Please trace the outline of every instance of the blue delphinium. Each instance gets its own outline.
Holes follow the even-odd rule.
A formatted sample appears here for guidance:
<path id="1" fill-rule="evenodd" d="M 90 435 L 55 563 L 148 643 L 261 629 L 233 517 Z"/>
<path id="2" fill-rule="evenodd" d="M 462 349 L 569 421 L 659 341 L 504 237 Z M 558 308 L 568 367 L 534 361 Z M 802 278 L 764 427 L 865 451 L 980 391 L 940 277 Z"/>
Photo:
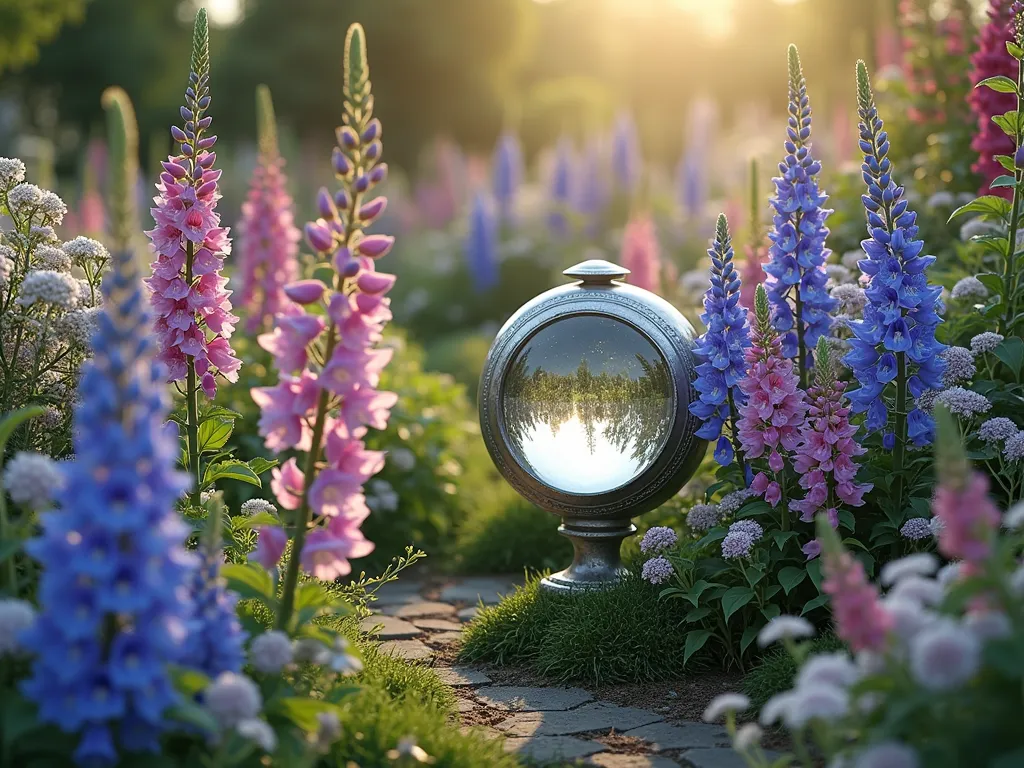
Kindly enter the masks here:
<path id="1" fill-rule="evenodd" d="M 498 241 L 497 224 L 492 208 L 483 192 L 478 192 L 474 198 L 470 213 L 468 234 L 465 245 L 465 255 L 467 264 L 474 287 L 477 292 L 484 292 L 495 286 L 499 282 L 498 261 Z"/>
<path id="2" fill-rule="evenodd" d="M 940 287 L 927 284 L 926 268 L 935 260 L 933 256 L 922 256 L 923 242 L 917 238 L 916 214 L 909 210 L 903 189 L 894 182 L 892 164 L 887 155 L 890 143 L 876 108 L 865 63 L 857 61 L 857 75 L 859 116 L 859 144 L 864 156 L 862 170 L 868 193 L 861 198 L 866 210 L 868 238 L 860 243 L 867 257 L 857 263 L 870 280 L 862 319 L 851 324 L 851 350 L 844 359 L 861 386 L 848 394 L 854 413 L 866 413 L 867 431 L 884 431 L 883 445 L 894 450 L 894 461 L 900 465 L 907 438 L 917 447 L 931 443 L 935 426 L 931 416 L 908 401 L 931 389 L 941 389 L 944 361 L 939 355 L 946 347 L 935 339 L 935 328 L 940 321 Z"/>
<path id="3" fill-rule="evenodd" d="M 739 450 L 735 422 L 738 416 L 737 409 L 746 403 L 746 397 L 738 385 L 745 373 L 744 350 L 750 346 L 746 311 L 739 303 L 741 281 L 733 262 L 733 251 L 726 217 L 719 214 L 713 245 L 707 252 L 712 261 L 711 284 L 703 299 L 704 310 L 701 318 L 707 329 L 699 339 L 694 352 L 701 361 L 696 370 L 698 375 L 695 386 L 700 398 L 689 405 L 689 411 L 704 422 L 696 434 L 709 441 L 717 441 L 713 457 L 723 467 L 732 462 Z M 740 467 L 745 463 L 740 455 Z"/>
<path id="4" fill-rule="evenodd" d="M 493 195 L 498 205 L 500 217 L 504 223 L 509 223 L 513 217 L 515 200 L 523 175 L 523 160 L 521 147 L 517 136 L 510 132 L 505 132 L 500 137 L 494 152 L 492 174 Z"/>
<path id="5" fill-rule="evenodd" d="M 629 113 L 621 113 L 616 121 L 612 136 L 611 164 L 614 177 L 618 188 L 630 196 L 635 192 L 640 182 L 641 162 L 639 143 L 636 126 Z"/>
<path id="6" fill-rule="evenodd" d="M 192 572 L 189 588 L 194 604 L 194 618 L 190 626 L 187 651 L 188 665 L 214 679 L 223 672 L 240 672 L 245 660 L 244 644 L 247 636 L 240 624 L 236 610 L 238 594 L 226 588 L 226 583 L 220 572 L 223 556 L 221 544 L 221 531 L 223 515 L 223 503 L 218 497 L 207 506 L 212 508 L 207 520 L 207 531 L 199 552 L 200 566 Z"/>
<path id="7" fill-rule="evenodd" d="M 548 215 L 548 225 L 553 234 L 561 238 L 568 234 L 568 224 L 567 211 L 572 202 L 574 154 L 571 142 L 566 136 L 558 141 L 556 149 L 554 166 L 549 194 L 551 207 L 551 211 Z"/>
<path id="8" fill-rule="evenodd" d="M 783 353 L 787 358 L 797 359 L 801 383 L 805 386 L 813 352 L 819 337 L 828 333 L 831 321 L 830 314 L 838 304 L 826 290 L 827 275 L 823 266 L 830 252 L 824 245 L 829 231 L 824 224 L 831 210 L 822 208 L 828 197 L 818 189 L 817 177 L 822 166 L 810 153 L 811 113 L 805 80 L 796 47 L 791 45 L 788 50 L 789 92 L 787 139 L 785 143 L 786 156 L 779 165 L 780 177 L 773 179 L 777 191 L 771 202 L 775 211 L 770 239 L 769 260 L 763 267 L 768 276 L 765 285 L 773 310 L 774 326 L 782 333 Z"/>
<path id="9" fill-rule="evenodd" d="M 600 231 L 601 219 L 610 198 L 610 191 L 603 154 L 599 143 L 592 140 L 585 149 L 579 163 L 579 182 L 577 186 L 575 208 L 583 218 L 586 235 L 593 237 Z"/>
<path id="10" fill-rule="evenodd" d="M 690 220 L 696 220 L 701 216 L 707 196 L 707 182 L 699 148 L 691 145 L 684 153 L 677 166 L 676 179 L 676 189 L 679 203 L 686 216 Z"/>
<path id="11" fill-rule="evenodd" d="M 42 533 L 25 548 L 44 568 L 39 584 L 40 617 L 23 642 L 39 654 L 21 691 L 39 706 L 39 719 L 82 737 L 75 755 L 76 762 L 110 764 L 116 761 L 115 737 L 123 751 L 155 751 L 167 721 L 163 713 L 179 699 L 168 675 L 167 663 L 183 663 L 192 605 L 185 585 L 197 562 L 182 546 L 190 530 L 175 511 L 175 503 L 188 485 L 187 477 L 174 469 L 180 452 L 177 436 L 163 425 L 168 413 L 164 373 L 155 360 L 156 348 L 138 262 L 132 253 L 123 250 L 112 257 L 111 270 L 103 281 L 104 302 L 93 344 L 94 358 L 83 366 L 75 417 L 74 460 L 64 465 L 65 483 L 55 496 L 60 509 L 41 515 Z"/>

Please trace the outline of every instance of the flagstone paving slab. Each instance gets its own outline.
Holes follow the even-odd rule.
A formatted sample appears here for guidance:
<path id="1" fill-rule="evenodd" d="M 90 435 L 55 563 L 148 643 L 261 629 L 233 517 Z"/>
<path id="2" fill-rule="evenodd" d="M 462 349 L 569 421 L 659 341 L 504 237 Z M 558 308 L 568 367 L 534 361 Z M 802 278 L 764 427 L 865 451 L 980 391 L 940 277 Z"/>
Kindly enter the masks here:
<path id="1" fill-rule="evenodd" d="M 480 688 L 475 693 L 478 699 L 487 706 L 495 709 L 524 712 L 538 712 L 567 710 L 593 700 L 593 696 L 581 688 L 495 686 Z"/>
<path id="2" fill-rule="evenodd" d="M 679 763 L 664 756 L 652 755 L 631 755 L 607 753 L 599 753 L 588 758 L 585 765 L 596 766 L 603 768 L 679 768 Z"/>
<path id="3" fill-rule="evenodd" d="M 478 670 L 466 667 L 453 666 L 448 668 L 439 668 L 435 670 L 441 681 L 453 687 L 462 687 L 484 685 L 490 684 L 491 680 L 486 674 Z"/>
<path id="4" fill-rule="evenodd" d="M 685 723 L 677 725 L 660 722 L 625 731 L 623 735 L 640 738 L 651 743 L 651 748 L 657 751 L 675 749 L 713 748 L 730 745 L 730 739 L 726 731 L 719 726 L 701 723 Z"/>
<path id="5" fill-rule="evenodd" d="M 450 585 L 441 590 L 440 599 L 444 601 L 469 603 L 475 605 L 481 601 L 488 606 L 498 603 L 503 595 L 509 594 L 514 591 L 512 580 L 486 577 L 464 579 L 455 584 Z"/>
<path id="6" fill-rule="evenodd" d="M 401 605 L 385 607 L 382 612 L 386 614 L 406 619 L 434 616 L 454 615 L 457 611 L 454 606 L 444 602 L 426 601 L 420 600 L 416 602 Z"/>
<path id="7" fill-rule="evenodd" d="M 388 606 L 401 605 L 421 600 L 420 594 L 423 584 L 418 581 L 406 581 L 401 580 L 381 586 L 375 593 L 377 599 L 368 605 L 372 609 Z"/>
<path id="8" fill-rule="evenodd" d="M 740 755 L 731 749 L 732 748 L 724 748 L 698 749 L 688 750 L 682 754 L 683 765 L 689 768 L 747 768 L 747 764 Z M 779 753 L 767 753 L 769 761 L 773 761 L 779 757 Z"/>
<path id="9" fill-rule="evenodd" d="M 396 617 L 385 615 L 372 615 L 360 621 L 360 630 L 369 634 L 376 626 L 381 625 L 378 636 L 382 640 L 395 640 L 415 638 L 423 635 L 423 631 L 407 621 Z"/>
<path id="10" fill-rule="evenodd" d="M 461 642 L 462 636 L 460 632 L 441 632 L 439 633 L 429 634 L 428 641 L 444 645 Z"/>
<path id="11" fill-rule="evenodd" d="M 513 752 L 539 762 L 548 762 L 561 759 L 566 760 L 572 760 L 588 756 L 606 750 L 604 746 L 596 742 L 565 736 L 541 736 L 530 738 L 507 738 L 504 743 L 504 751 Z"/>
<path id="12" fill-rule="evenodd" d="M 594 702 L 569 711 L 542 712 L 521 712 L 495 725 L 512 736 L 559 736 L 614 728 L 621 733 L 625 731 L 662 720 L 662 716 L 632 707 L 624 707 L 604 702 Z"/>
<path id="13" fill-rule="evenodd" d="M 410 639 L 406 640 L 392 640 L 381 643 L 381 650 L 401 657 L 409 661 L 418 661 L 430 659 L 432 656 L 432 652 L 422 641 L 415 639 Z"/>
<path id="14" fill-rule="evenodd" d="M 458 618 L 464 622 L 468 622 L 475 618 L 479 611 L 479 607 L 475 605 L 466 608 L 460 609 L 457 613 Z"/>
<path id="15" fill-rule="evenodd" d="M 447 619 L 427 618 L 415 618 L 410 622 L 421 629 L 437 632 L 460 632 L 462 628 L 462 624 L 460 622 Z"/>

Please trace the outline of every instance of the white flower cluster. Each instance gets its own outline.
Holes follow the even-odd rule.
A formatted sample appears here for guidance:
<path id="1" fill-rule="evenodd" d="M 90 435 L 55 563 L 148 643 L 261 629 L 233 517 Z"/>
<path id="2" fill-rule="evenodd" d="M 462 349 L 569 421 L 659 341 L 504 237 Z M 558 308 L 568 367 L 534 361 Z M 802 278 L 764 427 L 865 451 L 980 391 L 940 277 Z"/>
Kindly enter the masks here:
<path id="1" fill-rule="evenodd" d="M 89 262 L 102 262 L 109 258 L 109 254 L 106 248 L 98 241 L 83 236 L 79 236 L 63 244 L 63 249 L 77 266 L 83 266 Z"/>
<path id="2" fill-rule="evenodd" d="M 951 296 L 955 301 L 974 302 L 979 302 L 988 298 L 989 292 L 983 283 L 975 276 L 969 276 L 961 279 L 955 284 L 951 292 Z"/>
<path id="3" fill-rule="evenodd" d="M 51 504 L 54 492 L 62 486 L 64 479 L 56 463 L 50 458 L 41 454 L 26 452 L 18 452 L 8 461 L 3 471 L 3 481 L 4 487 L 12 500 L 35 510 L 45 509 Z"/>
<path id="4" fill-rule="evenodd" d="M 12 213 L 20 217 L 39 215 L 49 224 L 60 224 L 67 212 L 67 207 L 63 200 L 55 193 L 44 190 L 33 184 L 22 182 L 13 187 L 8 193 L 8 204 Z"/>
<path id="5" fill-rule="evenodd" d="M 959 386 L 955 386 L 942 391 L 934 398 L 934 402 L 944 405 L 952 414 L 962 417 L 967 418 L 989 411 L 993 405 L 985 396 Z"/>
<path id="6" fill-rule="evenodd" d="M 932 208 L 952 208 L 955 204 L 955 195 L 947 190 L 940 190 L 929 197 L 926 202 L 927 207 Z"/>
<path id="7" fill-rule="evenodd" d="M 12 158 L 0 157 L 0 186 L 5 187 L 10 187 L 23 181 L 25 177 L 25 165 L 20 159 Z"/>
<path id="8" fill-rule="evenodd" d="M 60 319 L 58 327 L 60 333 L 67 342 L 76 344 L 86 347 L 90 346 L 94 334 L 97 329 L 100 310 L 96 308 L 74 309 Z"/>
<path id="9" fill-rule="evenodd" d="M 34 270 L 27 273 L 22 283 L 19 298 L 15 301 L 21 306 L 31 306 L 36 302 L 62 307 L 69 310 L 77 306 L 80 293 L 80 286 L 78 281 L 70 275 L 49 270 Z"/>
<path id="10" fill-rule="evenodd" d="M 825 264 L 825 270 L 827 275 L 833 286 L 837 286 L 851 282 L 853 278 L 851 269 L 841 264 Z"/>
<path id="11" fill-rule="evenodd" d="M 370 493 L 366 494 L 366 504 L 372 510 L 376 512 L 386 512 L 398 510 L 399 500 L 399 495 L 387 481 L 381 480 L 372 480 L 369 484 Z"/>
<path id="12" fill-rule="evenodd" d="M 854 284 L 842 284 L 834 287 L 830 293 L 831 297 L 837 300 L 838 304 L 838 310 L 842 313 L 848 315 L 855 315 L 862 311 L 867 302 L 867 298 L 864 289 Z"/>
<path id="13" fill-rule="evenodd" d="M 33 266 L 38 270 L 51 271 L 63 273 L 70 272 L 72 264 L 70 256 L 62 249 L 49 245 L 38 245 L 33 254 Z"/>
<path id="14" fill-rule="evenodd" d="M 278 511 L 276 506 L 270 502 L 259 498 L 246 500 L 241 506 L 240 511 L 242 515 L 250 516 L 256 514 L 265 512 L 271 514 L 276 515 Z"/>
<path id="15" fill-rule="evenodd" d="M 964 347 L 954 346 L 949 346 L 938 355 L 947 364 L 943 373 L 943 383 L 945 387 L 951 387 L 964 382 L 970 381 L 976 373 L 976 368 L 972 351 Z"/>
<path id="16" fill-rule="evenodd" d="M 1004 230 L 998 225 L 984 220 L 980 218 L 975 218 L 966 222 L 960 229 L 960 239 L 965 242 L 970 241 L 973 237 L 992 234 L 1000 234 Z"/>
<path id="17" fill-rule="evenodd" d="M 977 355 L 986 353 L 991 351 L 998 347 L 1004 340 L 1004 336 L 994 332 L 984 332 L 973 337 L 970 342 L 972 352 Z"/>
<path id="18" fill-rule="evenodd" d="M 416 456 L 409 448 L 400 447 L 388 452 L 388 459 L 392 466 L 404 472 L 412 470 L 416 463 Z"/>
<path id="19" fill-rule="evenodd" d="M 271 752 L 276 748 L 277 740 L 275 733 L 269 724 L 258 718 L 264 702 L 258 686 L 248 677 L 230 672 L 223 672 L 206 689 L 204 693 L 204 704 L 210 714 L 224 730 L 234 730 L 240 735 L 255 743 L 265 751 Z"/>
<path id="20" fill-rule="evenodd" d="M 860 249 L 844 252 L 840 259 L 842 265 L 847 267 L 852 272 L 859 271 L 859 266 L 858 262 L 867 258 L 865 252 Z"/>
<path id="21" fill-rule="evenodd" d="M 5 246 L 0 246 L 0 289 L 6 288 L 9 278 L 14 268 L 13 251 Z M 3 251 L 11 252 L 9 255 Z"/>

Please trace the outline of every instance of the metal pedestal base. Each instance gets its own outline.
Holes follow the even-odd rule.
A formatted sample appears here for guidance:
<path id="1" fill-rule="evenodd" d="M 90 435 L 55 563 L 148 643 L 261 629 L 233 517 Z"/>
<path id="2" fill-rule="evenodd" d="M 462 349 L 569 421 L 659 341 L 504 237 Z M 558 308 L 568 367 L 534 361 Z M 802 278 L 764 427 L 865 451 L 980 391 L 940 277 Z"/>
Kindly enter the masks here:
<path id="1" fill-rule="evenodd" d="M 574 561 L 569 567 L 542 580 L 540 588 L 553 592 L 567 594 L 573 591 L 592 589 L 604 589 L 612 587 L 628 575 L 628 569 L 622 564 L 620 556 L 621 541 L 625 538 L 636 533 L 637 529 L 630 520 L 584 519 L 574 519 L 559 526 L 558 532 L 570 539 L 574 550 Z"/>

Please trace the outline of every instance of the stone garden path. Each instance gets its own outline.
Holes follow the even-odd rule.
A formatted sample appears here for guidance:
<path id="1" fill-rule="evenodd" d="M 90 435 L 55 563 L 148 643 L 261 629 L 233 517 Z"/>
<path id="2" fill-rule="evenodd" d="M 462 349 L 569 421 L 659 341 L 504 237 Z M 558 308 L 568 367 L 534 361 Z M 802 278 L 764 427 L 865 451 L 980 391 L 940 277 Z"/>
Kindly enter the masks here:
<path id="1" fill-rule="evenodd" d="M 443 681 L 452 686 L 458 698 L 458 711 L 462 729 L 476 728 L 493 738 L 505 737 L 504 748 L 543 765 L 581 764 L 606 768 L 742 768 L 746 765 L 729 747 L 729 738 L 722 727 L 694 722 L 666 722 L 663 714 L 598 700 L 581 688 L 515 686 L 493 682 L 487 668 L 452 665 L 453 644 L 459 642 L 462 625 L 476 614 L 479 601 L 492 606 L 521 578 L 473 577 L 443 583 L 403 580 L 382 587 L 371 607 L 376 614 L 364 620 L 363 629 L 369 632 L 377 624 L 383 647 L 408 660 L 432 665 Z"/>

